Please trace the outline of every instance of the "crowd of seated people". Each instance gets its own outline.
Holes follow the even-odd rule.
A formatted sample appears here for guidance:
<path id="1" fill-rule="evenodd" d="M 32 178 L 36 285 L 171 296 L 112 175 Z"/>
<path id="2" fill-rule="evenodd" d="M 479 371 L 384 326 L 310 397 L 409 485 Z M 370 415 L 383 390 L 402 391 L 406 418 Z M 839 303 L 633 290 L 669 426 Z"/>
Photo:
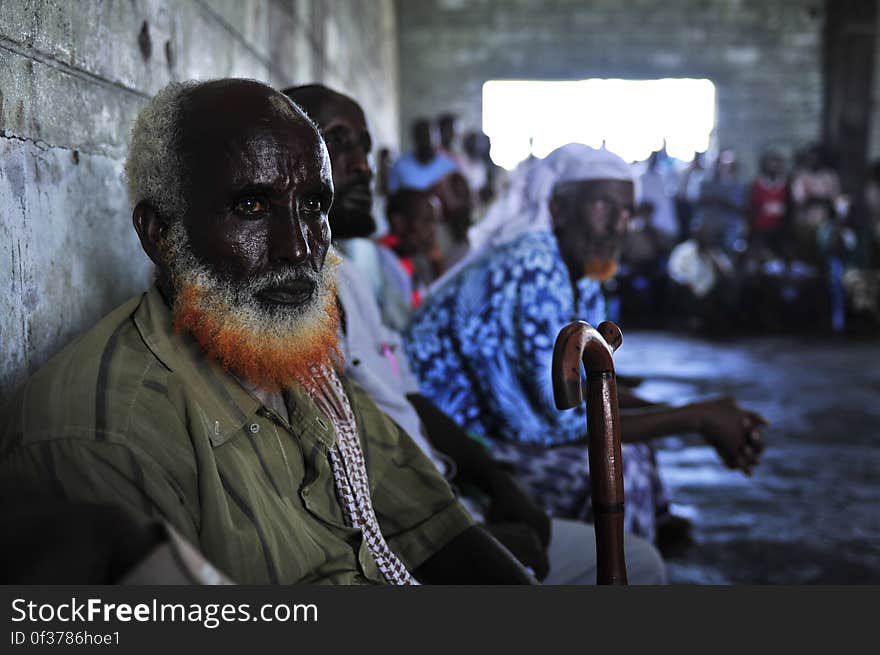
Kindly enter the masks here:
<path id="1" fill-rule="evenodd" d="M 582 232 L 587 241 L 601 243 L 607 253 L 583 262 L 590 274 L 573 273 L 528 290 L 519 278 L 506 285 L 479 287 L 488 276 L 497 281 L 507 268 L 529 271 L 516 254 L 501 247 L 529 234 L 521 249 L 524 260 L 540 259 L 541 248 L 534 240 L 551 238 L 550 201 L 557 176 L 568 174 L 584 184 L 604 175 L 625 185 L 634 182 L 633 169 L 609 152 L 571 145 L 543 160 L 531 159 L 513 173 L 505 189 L 482 194 L 484 198 L 499 197 L 468 231 L 472 210 L 460 220 L 451 219 L 442 189 L 462 171 L 463 155 L 455 149 L 456 119 L 443 114 L 434 125 L 422 118 L 413 123 L 414 151 L 390 166 L 387 178 L 395 180 L 386 202 L 387 233 L 376 238 L 385 274 L 375 296 L 385 325 L 403 333 L 407 358 L 422 392 L 473 438 L 483 443 L 494 458 L 511 468 L 544 510 L 556 517 L 590 520 L 589 477 L 583 445 L 584 417 L 574 412 L 561 418 L 548 402 L 551 338 L 565 322 L 564 317 L 577 315 L 598 324 L 605 314 L 601 282 L 612 278 L 621 246 L 626 253 L 631 245 L 619 243 L 631 209 L 616 208 L 610 235 L 573 227 L 572 244 Z M 762 446 L 745 443 L 745 454 L 739 451 L 743 420 L 754 430 L 764 419 L 740 409 L 732 399 L 719 399 L 696 407 L 658 408 L 627 393 L 626 410 L 634 410 L 625 431 L 628 501 L 627 530 L 664 545 L 687 531 L 678 518 L 671 515 L 649 440 L 666 434 L 698 432 L 717 447 L 726 463 L 750 471 Z M 443 243 L 443 231 L 461 233 L 467 249 L 449 261 L 450 242 Z M 518 347 L 530 352 L 524 361 L 498 361 L 500 354 Z M 531 317 L 513 292 L 534 298 Z M 577 300 L 555 297 L 578 282 Z M 660 239 L 665 247 L 673 242 L 674 225 Z M 531 323 L 531 333 L 523 334 L 516 331 Z M 493 259 L 500 270 L 488 274 Z M 504 313 L 514 305 L 520 314 Z M 528 344 L 535 337 L 541 347 Z M 446 351 L 433 348 L 442 343 Z"/>
<path id="2" fill-rule="evenodd" d="M 609 151 L 571 144 L 519 166 L 502 187 L 484 138 L 473 132 L 458 146 L 454 116 L 414 124 L 414 151 L 393 162 L 388 152 L 372 170 L 370 122 L 355 98 L 317 84 L 276 90 L 249 79 L 170 84 L 146 104 L 135 124 L 126 168 L 135 232 L 156 269 L 156 283 L 115 310 L 39 370 L 3 407 L 0 428 L 0 502 L 4 507 L 29 497 L 117 507 L 133 519 L 134 529 L 160 524 L 194 547 L 220 572 L 217 577 L 239 583 L 444 584 L 589 584 L 595 581 L 596 562 L 584 409 L 556 411 L 549 374 L 554 336 L 574 317 L 596 325 L 610 315 L 605 290 L 632 244 L 624 235 L 637 212 L 635 171 Z M 763 418 L 726 397 L 675 406 L 653 404 L 621 386 L 620 407 L 626 496 L 626 558 L 631 583 L 663 584 L 667 575 L 659 551 L 688 540 L 688 522 L 673 515 L 651 443 L 664 435 L 697 435 L 714 448 L 725 466 L 750 475 L 761 459 Z M 646 240 L 641 250 L 668 250 L 676 225 L 670 214 L 656 227 L 647 201 L 637 206 Z M 730 211 L 733 177 L 717 176 L 713 211 Z M 692 219 L 712 225 L 709 201 Z M 739 238 L 725 223 L 723 238 Z M 373 187 L 387 196 L 376 204 Z"/>
<path id="3" fill-rule="evenodd" d="M 797 155 L 793 170 L 789 170 L 784 155 L 771 149 L 761 155 L 756 176 L 750 183 L 741 179 L 736 152 L 722 149 L 711 166 L 701 152 L 688 164 L 674 160 L 660 149 L 641 166 L 641 197 L 626 238 L 620 275 L 607 289 L 618 312 L 614 315 L 631 325 L 685 328 L 712 335 L 746 332 L 782 332 L 869 333 L 879 325 L 876 248 L 877 164 L 868 170 L 863 191 L 852 198 L 842 193 L 839 178 L 824 147 L 812 146 Z"/>

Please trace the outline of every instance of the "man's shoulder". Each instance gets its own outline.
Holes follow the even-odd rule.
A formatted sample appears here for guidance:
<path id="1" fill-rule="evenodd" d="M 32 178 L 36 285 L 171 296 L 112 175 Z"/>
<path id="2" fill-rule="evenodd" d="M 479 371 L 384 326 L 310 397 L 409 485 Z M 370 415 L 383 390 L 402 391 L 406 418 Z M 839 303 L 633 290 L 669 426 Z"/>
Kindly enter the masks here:
<path id="1" fill-rule="evenodd" d="M 530 252 L 553 253 L 558 253 L 558 246 L 555 235 L 549 230 L 541 229 L 534 229 L 525 232 L 517 237 L 513 239 L 504 246 L 510 254 L 518 256 L 525 256 Z"/>
<path id="2" fill-rule="evenodd" d="M 461 171 L 459 164 L 451 155 L 442 152 L 438 152 L 433 160 L 432 159 L 431 165 L 439 170 L 451 172 L 452 171 Z"/>
<path id="3" fill-rule="evenodd" d="M 418 163 L 414 153 L 407 153 L 402 155 L 396 160 L 392 166 L 392 170 L 395 171 L 407 170 L 413 167 Z"/>
<path id="4" fill-rule="evenodd" d="M 9 446 L 12 439 L 20 443 L 72 437 L 101 440 L 127 432 L 133 415 L 140 412 L 154 415 L 169 403 L 162 391 L 166 389 L 169 372 L 146 345 L 134 320 L 134 315 L 142 301 L 140 294 L 117 307 L 90 329 L 55 355 L 9 398 L 2 409 L 3 424 L 0 433 L 5 446 Z"/>
<path id="5" fill-rule="evenodd" d="M 489 254 L 484 265 L 488 268 L 500 268 L 508 271 L 511 277 L 519 279 L 525 274 L 537 269 L 549 271 L 562 266 L 562 261 L 559 255 L 555 236 L 551 232 L 542 230 L 527 232 L 500 246 Z"/>

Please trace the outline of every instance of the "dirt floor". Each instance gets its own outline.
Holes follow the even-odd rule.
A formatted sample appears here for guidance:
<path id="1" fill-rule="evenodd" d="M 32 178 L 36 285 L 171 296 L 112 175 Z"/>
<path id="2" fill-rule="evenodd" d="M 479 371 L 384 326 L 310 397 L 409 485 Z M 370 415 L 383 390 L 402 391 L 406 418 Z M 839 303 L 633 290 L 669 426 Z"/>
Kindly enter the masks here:
<path id="1" fill-rule="evenodd" d="M 615 357 L 618 373 L 647 377 L 637 391 L 651 400 L 678 403 L 729 393 L 772 421 L 765 434 L 769 446 L 752 479 L 723 467 L 713 450 L 694 437 L 665 439 L 658 454 L 662 476 L 674 505 L 672 510 L 693 520 L 696 544 L 668 561 L 672 582 L 683 584 L 827 584 L 880 583 L 880 342 L 763 337 L 713 342 L 669 333 L 637 331 L 625 333 L 623 345 Z"/>

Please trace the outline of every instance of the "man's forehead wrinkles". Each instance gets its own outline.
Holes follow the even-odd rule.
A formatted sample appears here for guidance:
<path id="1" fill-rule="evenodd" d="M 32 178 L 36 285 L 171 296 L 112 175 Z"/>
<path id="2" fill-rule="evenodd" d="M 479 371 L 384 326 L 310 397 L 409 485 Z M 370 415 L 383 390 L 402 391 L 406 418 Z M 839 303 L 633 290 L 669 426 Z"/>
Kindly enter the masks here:
<path id="1" fill-rule="evenodd" d="M 227 149 L 227 160 L 230 165 L 233 181 L 238 184 L 256 183 L 261 184 L 274 185 L 279 177 L 283 174 L 279 165 L 281 157 L 280 149 L 276 143 L 266 140 L 256 142 L 248 141 L 235 143 L 231 143 Z"/>
<path id="2" fill-rule="evenodd" d="M 227 155 L 234 182 L 239 185 L 256 184 L 273 186 L 280 190 L 287 190 L 292 184 L 300 184 L 311 178 L 322 178 L 329 175 L 329 167 L 322 155 L 322 151 L 313 144 L 303 140 L 281 141 L 267 134 L 265 138 L 239 141 L 227 147 Z"/>
<path id="3" fill-rule="evenodd" d="M 243 165 L 234 169 L 231 181 L 233 187 L 244 188 L 251 186 L 265 187 L 275 193 L 286 193 L 304 185 L 310 186 L 317 186 L 329 182 L 330 177 L 329 168 L 324 174 L 318 161 L 310 164 L 306 161 L 283 158 L 268 161 L 254 160 L 242 161 Z"/>

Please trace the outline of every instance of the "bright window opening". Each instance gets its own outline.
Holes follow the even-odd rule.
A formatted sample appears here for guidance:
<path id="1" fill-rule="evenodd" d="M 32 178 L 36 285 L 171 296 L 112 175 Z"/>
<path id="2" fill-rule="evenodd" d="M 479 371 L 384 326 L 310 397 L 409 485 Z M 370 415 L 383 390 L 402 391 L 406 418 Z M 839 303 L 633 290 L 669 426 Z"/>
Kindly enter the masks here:
<path id="1" fill-rule="evenodd" d="M 628 161 L 644 160 L 665 141 L 668 155 L 684 160 L 691 160 L 695 152 L 706 152 L 715 123 L 715 86 L 709 79 L 669 79 L 649 80 L 589 79 L 576 81 L 540 81 L 494 80 L 483 84 L 483 130 L 492 140 L 491 158 L 497 164 L 511 170 L 530 154 L 543 157 L 556 148 L 569 142 L 577 142 L 596 147 L 604 146 Z"/>

